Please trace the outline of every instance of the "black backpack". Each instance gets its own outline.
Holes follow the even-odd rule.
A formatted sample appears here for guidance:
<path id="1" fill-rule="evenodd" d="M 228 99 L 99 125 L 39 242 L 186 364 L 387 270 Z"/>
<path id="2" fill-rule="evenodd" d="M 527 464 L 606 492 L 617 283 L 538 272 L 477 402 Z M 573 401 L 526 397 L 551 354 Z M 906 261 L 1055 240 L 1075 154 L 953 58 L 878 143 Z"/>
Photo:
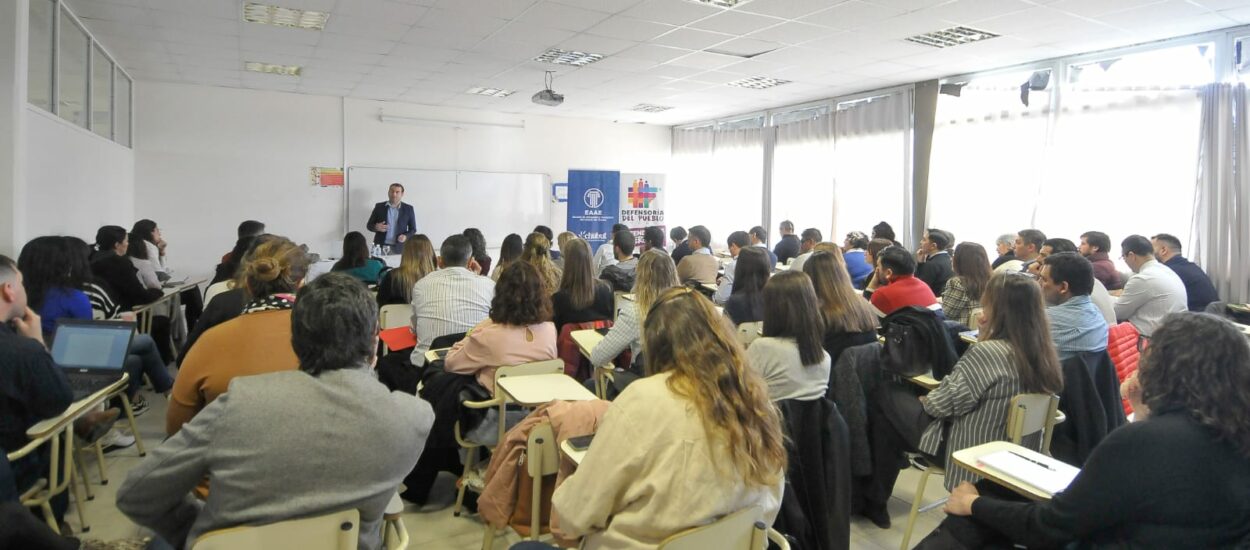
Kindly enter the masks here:
<path id="1" fill-rule="evenodd" d="M 907 306 L 894 311 L 882 320 L 882 333 L 886 339 L 881 352 L 881 364 L 884 371 L 907 377 L 931 373 L 934 378 L 940 380 L 951 372 L 958 356 L 945 324 L 934 311 L 916 306 Z"/>

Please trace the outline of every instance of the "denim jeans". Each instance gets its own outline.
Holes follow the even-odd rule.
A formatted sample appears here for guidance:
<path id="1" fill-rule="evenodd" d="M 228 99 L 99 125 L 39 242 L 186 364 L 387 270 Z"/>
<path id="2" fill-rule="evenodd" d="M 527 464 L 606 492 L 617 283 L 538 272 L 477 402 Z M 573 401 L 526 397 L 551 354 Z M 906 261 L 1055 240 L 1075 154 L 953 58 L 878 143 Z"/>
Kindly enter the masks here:
<path id="1" fill-rule="evenodd" d="M 171 390 L 174 382 L 158 350 L 154 339 L 146 334 L 136 334 L 131 343 L 125 363 L 125 368 L 130 377 L 127 395 L 132 398 L 137 394 L 143 383 L 143 375 L 147 375 L 158 393 L 164 393 Z"/>

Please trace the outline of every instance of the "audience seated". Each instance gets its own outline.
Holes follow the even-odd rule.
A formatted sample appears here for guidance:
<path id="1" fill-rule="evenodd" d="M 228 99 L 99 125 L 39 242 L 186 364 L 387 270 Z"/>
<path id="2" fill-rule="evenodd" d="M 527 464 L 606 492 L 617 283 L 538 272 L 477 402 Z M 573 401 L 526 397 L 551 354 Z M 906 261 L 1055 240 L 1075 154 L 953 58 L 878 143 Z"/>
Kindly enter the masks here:
<path id="1" fill-rule="evenodd" d="M 564 253 L 565 247 L 569 241 L 578 237 L 573 232 L 565 231 L 557 235 L 555 243 L 561 254 L 557 257 L 553 257 L 553 264 L 562 271 L 564 267 Z M 520 242 L 518 242 L 518 256 L 520 249 Z M 498 280 L 496 276 L 494 280 Z"/>
<path id="2" fill-rule="evenodd" d="M 679 278 L 682 284 L 692 281 L 702 284 L 715 285 L 720 266 L 717 258 L 712 255 L 711 246 L 711 236 L 709 230 L 702 225 L 690 228 L 688 243 L 691 253 L 676 264 Z"/>
<path id="3" fill-rule="evenodd" d="M 96 233 L 96 250 L 90 258 L 92 273 L 100 280 L 104 282 L 114 291 L 120 307 L 125 310 L 149 303 L 161 297 L 163 292 L 158 288 L 147 288 L 139 280 L 137 270 L 132 262 L 127 257 L 129 246 L 127 232 L 121 226 L 102 226 Z"/>
<path id="4" fill-rule="evenodd" d="M 132 231 L 127 235 L 128 245 L 126 255 L 136 270 L 140 282 L 144 288 L 158 291 L 163 288 L 157 268 L 157 257 L 153 256 L 147 246 L 149 242 L 141 235 Z"/>
<path id="5" fill-rule="evenodd" d="M 615 299 L 612 287 L 607 283 L 594 278 L 593 273 L 592 260 L 588 244 L 583 240 L 575 238 L 565 243 L 563 260 L 565 264 L 560 283 L 559 290 L 551 297 L 555 330 L 558 335 L 565 324 L 588 322 L 613 319 Z M 631 288 L 633 280 L 633 272 L 630 276 Z"/>
<path id="6" fill-rule="evenodd" d="M 841 249 L 844 262 L 852 281 L 853 286 L 858 289 L 863 289 L 866 284 L 868 276 L 873 272 L 873 267 L 865 258 L 866 249 L 869 243 L 869 238 L 864 233 L 856 231 L 847 234 Z"/>
<path id="7" fill-rule="evenodd" d="M 201 335 L 208 330 L 216 326 L 239 316 L 250 299 L 246 287 L 246 267 L 253 257 L 256 249 L 261 245 L 278 237 L 273 235 L 265 234 L 252 239 L 250 246 L 241 256 L 239 268 L 231 288 L 217 294 L 208 304 L 199 322 L 192 328 L 177 360 L 177 364 L 180 368 L 190 351 Z M 312 260 L 310 256 L 310 265 Z"/>
<path id="8" fill-rule="evenodd" d="M 670 257 L 659 251 L 647 251 L 640 256 L 633 290 L 634 300 L 621 300 L 619 311 L 615 322 L 603 339 L 592 350 L 590 359 L 592 366 L 598 367 L 609 363 L 626 350 L 630 351 L 634 362 L 640 358 L 642 350 L 642 324 L 651 305 L 662 292 L 669 288 L 680 284 L 677 278 L 676 269 Z"/>
<path id="9" fill-rule="evenodd" d="M 953 244 L 953 235 L 943 230 L 930 228 L 926 231 L 920 247 L 916 254 L 917 263 L 916 277 L 927 284 L 936 296 L 942 296 L 947 283 L 954 275 L 951 255 L 947 250 Z"/>
<path id="10" fill-rule="evenodd" d="M 290 342 L 298 361 L 299 372 L 279 372 L 239 378 L 231 383 L 230 392 L 218 399 L 132 469 L 117 494 L 117 507 L 136 523 L 154 530 L 174 547 L 192 547 L 196 538 L 209 531 L 244 525 L 258 525 L 352 508 L 360 511 L 359 548 L 381 548 L 382 515 L 400 483 L 418 459 L 434 418 L 429 404 L 413 396 L 385 390 L 371 370 L 377 345 L 377 308 L 367 290 L 347 276 L 333 273 L 320 277 L 303 289 L 288 317 Z M 201 505 L 187 494 L 206 476 L 212 479 L 212 491 Z"/>
<path id="11" fill-rule="evenodd" d="M 1227 322 L 1211 316 L 1183 313 L 1168 315 L 1157 328 L 1139 366 L 1140 386 L 1133 395 L 1137 422 L 1113 431 L 1098 445 L 1068 488 L 1046 501 L 1029 502 L 984 495 L 967 481 L 955 488 L 945 509 L 952 517 L 938 530 L 967 548 L 1006 547 L 1013 543 L 1043 547 L 1222 548 L 1242 547 L 1250 538 L 1250 428 L 1245 411 L 1250 410 L 1250 353 L 1245 336 Z M 970 529 L 947 528 L 965 515 L 975 520 Z"/>
<path id="12" fill-rule="evenodd" d="M 893 245 L 890 240 L 878 238 L 870 239 L 864 255 L 865 262 L 874 269 L 867 277 L 864 285 L 863 294 L 864 298 L 870 298 L 873 292 L 880 286 L 885 283 L 879 279 L 877 268 L 877 255 L 884 249 Z"/>
<path id="13" fill-rule="evenodd" d="M 1122 293 L 1114 299 L 1114 308 L 1117 320 L 1131 322 L 1142 336 L 1150 337 L 1155 329 L 1168 314 L 1187 310 L 1187 293 L 1184 283 L 1176 273 L 1154 259 L 1152 243 L 1142 235 L 1131 235 L 1121 243 L 1122 257 L 1134 273 L 1126 282 Z"/>
<path id="14" fill-rule="evenodd" d="M 1096 231 L 1089 231 L 1080 236 L 1079 253 L 1092 263 L 1094 275 L 1104 286 L 1109 291 L 1123 288 L 1123 280 L 1113 261 L 1108 257 L 1111 249 L 1111 241 L 1107 234 Z"/>
<path id="15" fill-rule="evenodd" d="M 1002 264 L 1008 261 L 1015 259 L 1014 248 L 1014 244 L 1015 234 L 1003 234 L 998 237 L 995 242 L 996 247 L 997 257 L 991 264 L 991 268 L 995 270 Z"/>
<path id="16" fill-rule="evenodd" d="M 768 238 L 768 231 L 761 226 L 754 226 L 748 231 L 750 239 L 750 246 L 758 247 L 764 249 L 767 253 L 769 257 L 770 269 L 777 264 L 776 255 L 769 249 L 767 244 Z"/>
<path id="17" fill-rule="evenodd" d="M 546 238 L 550 248 L 550 243 L 556 242 L 554 238 L 554 234 L 550 227 L 543 225 L 537 225 L 531 233 L 537 233 Z M 562 256 L 559 251 L 553 249 L 548 252 L 553 263 L 554 262 L 561 260 Z"/>
<path id="18" fill-rule="evenodd" d="M 649 226 L 644 229 L 643 236 L 643 243 L 640 252 L 644 252 L 652 249 L 667 253 L 665 246 L 665 236 L 662 226 Z"/>
<path id="19" fill-rule="evenodd" d="M 764 287 L 763 336 L 754 340 L 746 352 L 748 365 L 762 376 L 768 387 L 769 398 L 775 402 L 789 399 L 812 400 L 824 397 L 830 376 L 830 356 L 822 347 L 824 323 L 811 280 L 804 272 L 791 270 L 772 277 Z"/>
<path id="20" fill-rule="evenodd" d="M 1060 360 L 1065 360 L 1080 353 L 1102 351 L 1107 348 L 1108 326 L 1101 314 L 1089 297 L 1094 285 L 1093 269 L 1089 261 L 1072 251 L 1049 255 L 1044 259 L 1040 277 L 1041 290 L 1048 306 L 1047 311 L 1050 323 L 1050 332 Z"/>
<path id="21" fill-rule="evenodd" d="M 595 252 L 594 259 L 595 276 L 600 277 L 606 267 L 613 265 L 618 262 L 614 248 L 614 240 L 617 234 L 621 231 L 629 231 L 628 226 L 618 223 L 612 225 L 608 241 L 601 244 Z"/>
<path id="22" fill-rule="evenodd" d="M 290 344 L 292 339 L 291 312 L 295 302 L 295 293 L 302 284 L 309 265 L 308 257 L 298 245 L 283 237 L 271 236 L 255 249 L 244 265 L 244 284 L 248 301 L 240 315 L 202 334 L 194 348 L 189 350 L 173 386 L 166 414 L 166 432 L 172 435 L 230 388 L 232 381 L 239 377 L 297 369 L 298 363 Z"/>
<path id="23" fill-rule="evenodd" d="M 692 252 L 687 241 L 688 233 L 682 226 L 677 226 L 670 230 L 669 235 L 672 242 L 672 247 L 671 258 L 676 266 L 683 258 Z"/>
<path id="24" fill-rule="evenodd" d="M 342 272 L 368 285 L 376 285 L 386 265 L 380 258 L 371 257 L 368 242 L 363 234 L 353 230 L 345 235 L 342 245 L 342 257 L 334 263 L 331 270 L 335 272 Z"/>
<path id="25" fill-rule="evenodd" d="M 1047 237 L 1043 232 L 1035 229 L 1025 229 L 1017 233 L 1014 244 L 1014 259 L 1005 262 L 993 270 L 995 274 L 1007 271 L 1022 271 L 1027 272 L 1031 263 L 1037 261 L 1039 253 Z"/>
<path id="26" fill-rule="evenodd" d="M 167 265 L 166 260 L 167 241 L 164 240 L 157 223 L 149 219 L 143 219 L 136 222 L 132 229 L 132 239 L 137 237 L 142 239 L 143 247 L 146 251 L 146 256 L 133 256 L 147 259 L 156 273 L 157 280 L 161 283 L 172 279 L 173 269 Z M 187 326 L 191 327 L 195 325 L 203 309 L 203 301 L 199 290 L 195 288 L 190 288 L 180 292 L 180 300 L 185 312 Z M 144 268 L 140 268 L 142 278 Z"/>
<path id="27" fill-rule="evenodd" d="M 1182 281 L 1186 289 L 1188 311 L 1203 312 L 1210 303 L 1218 301 L 1219 297 L 1210 279 L 1201 267 L 1182 256 L 1182 246 L 1178 238 L 1169 234 L 1160 234 L 1151 238 L 1156 259 L 1175 272 Z"/>
<path id="28" fill-rule="evenodd" d="M 491 270 L 492 258 L 487 254 L 485 237 L 479 229 L 471 227 L 465 229 L 462 234 L 469 240 L 473 250 L 472 256 L 474 260 L 480 268 L 480 275 L 489 276 Z"/>
<path id="29" fill-rule="evenodd" d="M 523 241 L 520 235 L 514 233 L 506 236 L 501 245 L 499 262 L 495 267 L 494 271 L 490 275 L 491 279 L 497 281 L 501 270 L 506 266 L 520 258 L 523 251 Z M 559 260 L 560 264 L 563 265 L 563 256 Z M 564 243 L 560 243 L 563 249 Z"/>
<path id="30" fill-rule="evenodd" d="M 472 248 L 467 238 L 462 235 L 452 235 L 445 239 L 440 248 L 439 269 L 425 276 L 415 284 L 412 292 L 413 328 L 418 343 L 411 354 L 411 363 L 419 368 L 425 365 L 425 354 L 434 340 L 442 336 L 466 332 L 488 317 L 494 294 L 495 282 L 470 270 Z M 549 264 L 546 247 L 537 250 Z M 536 236 L 545 241 L 545 237 Z"/>
<path id="31" fill-rule="evenodd" d="M 493 393 L 494 389 L 494 374 L 498 367 L 556 358 L 556 327 L 551 321 L 551 300 L 537 271 L 531 264 L 519 263 L 504 271 L 495 287 L 489 317 L 472 328 L 465 337 L 454 345 L 445 357 L 445 371 L 474 376 L 480 384 Z"/>
<path id="32" fill-rule="evenodd" d="M 780 239 L 774 247 L 773 252 L 777 262 L 783 265 L 788 265 L 791 259 L 795 258 L 800 254 L 801 244 L 798 237 L 794 233 L 795 231 L 793 222 L 789 220 L 785 220 L 780 223 L 779 227 Z"/>
<path id="33" fill-rule="evenodd" d="M 398 304 L 410 304 L 412 290 L 415 283 L 435 269 L 435 253 L 431 242 L 425 234 L 417 234 L 403 243 L 400 264 L 397 268 L 386 271 L 378 283 L 376 301 L 379 306 Z"/>
<path id="34" fill-rule="evenodd" d="M 822 234 L 817 228 L 807 228 L 802 232 L 800 240 L 800 252 L 789 265 L 791 270 L 797 271 L 801 271 L 803 264 L 811 255 L 815 246 L 822 241 Z"/>
<path id="35" fill-rule="evenodd" d="M 735 231 L 730 234 L 727 239 L 727 247 L 732 259 L 722 265 L 723 274 L 720 278 L 717 289 L 712 298 L 717 305 L 723 305 L 728 299 L 732 291 L 734 279 L 734 272 L 737 259 L 741 250 L 749 245 L 750 238 L 747 232 Z"/>
<path id="36" fill-rule="evenodd" d="M 913 256 L 901 247 L 891 246 L 884 249 L 877 256 L 877 278 L 884 286 L 879 287 L 872 295 L 870 303 L 885 316 L 899 308 L 912 305 L 927 308 L 938 303 L 935 296 L 925 283 L 914 277 L 914 272 L 916 264 Z"/>
<path id="37" fill-rule="evenodd" d="M 1036 260 L 1027 266 L 1026 271 L 1036 278 L 1040 278 L 1043 261 L 1050 255 L 1058 253 L 1074 253 L 1078 251 L 1077 247 L 1071 240 L 1063 238 L 1047 238 L 1039 250 Z"/>
<path id="38" fill-rule="evenodd" d="M 242 256 L 250 246 L 252 239 L 265 233 L 265 223 L 253 220 L 246 220 L 238 226 L 236 243 L 233 249 L 222 256 L 220 263 L 216 266 L 214 278 L 210 281 L 210 285 L 218 282 L 235 278 Z"/>
<path id="39" fill-rule="evenodd" d="M 613 291 L 626 292 L 632 288 L 638 261 L 633 255 L 635 241 L 633 233 L 628 228 L 615 232 L 612 242 L 615 263 L 607 266 L 600 274 L 601 278 L 610 283 Z"/>
<path id="40" fill-rule="evenodd" d="M 871 238 L 874 239 L 884 239 L 890 241 L 893 246 L 902 246 L 896 239 L 894 230 L 887 222 L 883 221 L 873 226 Z"/>
<path id="41" fill-rule="evenodd" d="M 734 278 L 731 292 L 725 303 L 724 313 L 734 325 L 763 321 L 764 312 L 763 289 L 768 281 L 772 267 L 768 263 L 767 255 L 753 247 L 749 247 L 740 251 L 734 265 Z"/>
<path id="42" fill-rule="evenodd" d="M 850 276 L 843 264 L 841 254 L 818 251 L 804 264 L 803 270 L 811 279 L 820 313 L 825 327 L 822 344 L 829 356 L 831 364 L 836 364 L 843 350 L 853 346 L 876 342 L 878 321 L 871 306 L 849 284 Z"/>
<path id="43" fill-rule="evenodd" d="M 548 295 L 553 294 L 558 290 L 562 274 L 561 269 L 556 267 L 550 256 L 550 242 L 544 235 L 537 233 L 531 233 L 526 239 L 522 254 L 519 259 L 520 262 L 527 263 L 535 267 L 543 278 Z M 468 268 L 476 273 L 474 263 L 470 262 Z"/>
<path id="44" fill-rule="evenodd" d="M 965 241 L 956 247 L 952 262 L 953 274 L 946 283 L 942 298 L 942 306 L 945 318 L 972 328 L 977 325 L 977 320 L 972 318 L 973 311 L 979 307 L 982 293 L 992 275 L 992 269 L 985 250 L 980 244 Z"/>
<path id="45" fill-rule="evenodd" d="M 596 433 L 595 442 L 578 467 L 553 494 L 553 510 L 559 513 L 561 534 L 569 538 L 585 536 L 582 548 L 589 550 L 608 548 L 653 548 L 669 536 L 747 507 L 759 507 L 764 523 L 771 526 L 780 506 L 786 458 L 780 415 L 769 401 L 766 384 L 751 370 L 731 328 L 716 315 L 712 302 L 691 289 L 668 289 L 650 304 L 644 320 L 648 376 L 633 383 L 612 403 Z"/>

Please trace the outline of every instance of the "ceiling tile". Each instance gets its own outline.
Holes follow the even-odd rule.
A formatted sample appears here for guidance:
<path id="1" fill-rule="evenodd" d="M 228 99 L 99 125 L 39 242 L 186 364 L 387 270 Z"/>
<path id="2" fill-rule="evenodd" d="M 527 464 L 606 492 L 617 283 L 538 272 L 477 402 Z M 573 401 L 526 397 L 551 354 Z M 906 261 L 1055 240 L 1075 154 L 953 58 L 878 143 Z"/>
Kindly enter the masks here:
<path id="1" fill-rule="evenodd" d="M 736 57 L 704 52 L 693 52 L 691 54 L 681 57 L 670 62 L 671 64 L 688 67 L 693 67 L 708 70 L 716 69 L 739 62 L 741 59 Z"/>
<path id="2" fill-rule="evenodd" d="M 567 30 L 557 29 L 538 24 L 513 21 L 495 33 L 491 38 L 526 44 L 540 45 L 545 48 L 573 37 L 576 33 Z"/>
<path id="3" fill-rule="evenodd" d="M 909 12 L 924 9 L 946 3 L 952 0 L 871 0 L 875 3 L 895 9 L 901 10 L 905 12 Z"/>
<path id="4" fill-rule="evenodd" d="M 689 25 L 694 28 L 738 35 L 742 35 L 780 24 L 783 20 L 771 17 L 733 11 L 725 11 Z"/>
<path id="5" fill-rule="evenodd" d="M 636 42 L 583 34 L 579 34 L 570 39 L 560 43 L 558 47 L 565 50 L 601 54 L 605 56 L 613 55 L 640 44 Z"/>
<path id="6" fill-rule="evenodd" d="M 630 17 L 673 25 L 685 25 L 702 18 L 717 14 L 724 10 L 710 6 L 696 3 L 685 0 L 647 0 L 621 13 Z"/>
<path id="7" fill-rule="evenodd" d="M 259 40 L 245 37 L 240 40 L 239 45 L 240 51 L 246 51 L 268 53 L 280 55 L 308 57 L 312 56 L 317 46 L 303 44 L 296 44 L 283 42 Z"/>
<path id="8" fill-rule="evenodd" d="M 638 4 L 642 0 L 549 0 L 556 3 L 579 7 L 607 13 L 616 13 Z"/>
<path id="9" fill-rule="evenodd" d="M 1156 26 L 1164 26 L 1177 19 L 1211 14 L 1205 8 L 1179 0 L 1169 0 L 1164 2 L 1147 5 L 1098 17 L 1101 22 L 1130 31 Z"/>
<path id="10" fill-rule="evenodd" d="M 391 54 L 386 56 L 380 61 L 379 66 L 384 67 L 391 67 L 405 69 L 434 71 L 442 68 L 448 62 L 444 61 L 416 58 L 405 56 L 399 56 Z"/>
<path id="11" fill-rule="evenodd" d="M 344 15 L 331 15 L 324 31 L 350 35 L 367 37 L 384 40 L 397 40 L 404 36 L 413 27 L 409 24 Z M 271 28 L 277 30 L 288 30 L 316 35 L 316 32 L 296 29 L 283 29 L 258 25 L 248 25 L 248 27 Z"/>
<path id="12" fill-rule="evenodd" d="M 442 9 L 431 9 L 421 20 L 417 26 L 424 28 L 443 29 L 467 32 L 478 35 L 486 35 L 497 31 L 508 23 L 507 19 L 479 14 L 473 15 Z"/>
<path id="13" fill-rule="evenodd" d="M 686 28 L 680 28 L 654 39 L 649 43 L 667 46 L 697 50 L 734 39 L 734 35 L 725 34 Z"/>
<path id="14" fill-rule="evenodd" d="M 674 79 L 687 77 L 707 70 L 697 67 L 678 65 L 671 63 L 669 64 L 659 65 L 647 70 L 644 74 Z"/>
<path id="15" fill-rule="evenodd" d="M 458 12 L 475 16 L 486 14 L 497 18 L 512 19 L 518 16 L 537 3 L 537 0 L 442 0 L 438 1 L 428 0 L 428 4 L 432 5 L 436 3 L 438 8 L 445 10 Z"/>
<path id="16" fill-rule="evenodd" d="M 608 18 L 611 14 L 553 3 L 539 3 L 528 10 L 515 20 L 522 22 L 577 32 L 582 32 Z"/>
<path id="17" fill-rule="evenodd" d="M 482 54 L 495 59 L 516 62 L 520 62 L 532 59 L 549 47 L 545 45 L 527 44 L 508 41 L 492 37 L 476 44 L 470 52 Z"/>
<path id="18" fill-rule="evenodd" d="M 148 0 L 149 7 L 196 16 L 206 16 L 224 19 L 240 19 L 242 6 L 237 0 Z"/>
<path id="19" fill-rule="evenodd" d="M 619 56 L 623 57 L 648 60 L 657 63 L 664 63 L 672 60 L 678 57 L 691 53 L 691 50 L 667 47 L 649 44 L 641 44 L 618 54 Z"/>
<path id="20" fill-rule="evenodd" d="M 343 62 L 363 66 L 373 66 L 379 64 L 384 57 L 384 54 L 349 52 L 349 51 L 318 48 L 314 53 L 314 57 L 320 60 L 326 60 Z"/>
<path id="21" fill-rule="evenodd" d="M 1029 9 L 978 21 L 977 27 L 987 31 L 1002 35 L 1028 30 L 1057 26 L 1085 23 L 1089 21 L 1071 14 L 1048 7 L 1036 7 Z"/>
<path id="22" fill-rule="evenodd" d="M 590 28 L 585 32 L 595 35 L 640 42 L 645 42 L 674 29 L 671 25 L 660 24 L 622 16 L 614 16 Z"/>
<path id="23" fill-rule="evenodd" d="M 468 50 L 486 38 L 487 34 L 480 34 L 444 28 L 432 28 L 414 27 L 411 31 L 404 35 L 401 41 L 406 44 L 423 46 L 432 48 Z"/>
<path id="24" fill-rule="evenodd" d="M 386 0 L 352 0 L 345 2 L 337 2 L 332 17 L 340 15 L 411 25 L 416 24 L 426 13 L 429 8 Z"/>
<path id="25" fill-rule="evenodd" d="M 115 21 L 140 21 L 146 16 L 146 10 L 141 7 L 121 5 L 101 2 L 75 2 L 71 7 L 71 11 L 81 19 L 91 19 Z"/>
<path id="26" fill-rule="evenodd" d="M 1242 23 L 1250 23 L 1250 7 L 1245 8 L 1221 10 L 1218 14 L 1237 22 Z"/>
<path id="27" fill-rule="evenodd" d="M 882 77 L 905 72 L 917 68 L 910 65 L 881 61 L 871 63 L 847 69 L 851 73 L 862 76 L 873 77 Z"/>
<path id="28" fill-rule="evenodd" d="M 242 27 L 241 39 L 249 39 L 309 45 L 314 45 L 320 40 L 320 33 L 299 29 L 282 28 L 265 25 L 249 24 Z"/>
<path id="29" fill-rule="evenodd" d="M 238 52 L 237 48 L 231 49 L 224 48 L 219 46 L 215 47 L 183 43 L 167 43 L 166 50 L 169 54 L 234 59 L 238 59 Z"/>
<path id="30" fill-rule="evenodd" d="M 377 53 L 384 54 L 390 52 L 397 43 L 393 40 L 379 40 L 356 36 L 324 32 L 318 44 L 318 49 L 330 49 L 364 53 Z"/>
<path id="31" fill-rule="evenodd" d="M 926 10 L 920 10 L 859 27 L 858 31 L 875 36 L 880 40 L 899 39 L 923 33 L 941 30 L 955 25 L 956 23 L 939 19 L 931 15 Z"/>
<path id="32" fill-rule="evenodd" d="M 606 69 L 625 72 L 642 72 L 656 65 L 656 62 L 644 59 L 629 58 L 618 55 L 608 57 L 595 63 L 595 66 Z"/>
<path id="33" fill-rule="evenodd" d="M 708 50 L 717 53 L 726 53 L 746 58 L 757 56 L 784 47 L 782 44 L 749 38 L 739 38 L 716 46 Z"/>
<path id="34" fill-rule="evenodd" d="M 826 27 L 796 22 L 786 22 L 779 25 L 757 31 L 747 36 L 752 38 L 794 45 L 842 32 Z"/>
<path id="35" fill-rule="evenodd" d="M 878 5 L 858 0 L 854 0 L 833 6 L 829 9 L 801 18 L 802 22 L 826 26 L 831 28 L 847 30 L 857 28 L 872 23 L 878 22 L 905 13 L 901 10 Z"/>
<path id="36" fill-rule="evenodd" d="M 1163 0 L 1060 0 L 1047 5 L 1047 7 L 1067 12 L 1082 17 L 1098 17 L 1115 12 L 1122 11 L 1160 2 Z"/>
<path id="37" fill-rule="evenodd" d="M 995 17 L 1029 9 L 1035 6 L 1022 0 L 957 0 L 950 3 L 936 6 L 925 11 L 925 13 L 944 20 L 962 24 L 970 24 Z"/>
<path id="38" fill-rule="evenodd" d="M 777 17 L 785 19 L 797 19 L 828 8 L 846 0 L 752 0 L 752 1 L 736 8 L 736 11 L 747 12 Z"/>

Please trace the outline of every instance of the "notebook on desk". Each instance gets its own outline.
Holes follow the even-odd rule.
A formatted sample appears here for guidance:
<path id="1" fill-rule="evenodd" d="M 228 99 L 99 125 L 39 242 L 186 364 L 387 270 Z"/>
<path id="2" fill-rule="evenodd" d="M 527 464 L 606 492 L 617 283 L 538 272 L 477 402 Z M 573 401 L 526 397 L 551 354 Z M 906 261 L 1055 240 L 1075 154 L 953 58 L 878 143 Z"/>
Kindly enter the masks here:
<path id="1" fill-rule="evenodd" d="M 980 462 L 1012 477 L 1015 481 L 1034 487 L 1052 495 L 1065 490 L 1080 471 L 1075 467 L 1049 457 L 1033 458 L 1014 451 L 1005 450 L 988 454 L 979 458 Z"/>
<path id="2" fill-rule="evenodd" d="M 135 322 L 59 319 L 57 323 L 57 331 L 51 352 L 53 359 L 66 375 L 71 387 L 75 401 L 88 396 L 118 381 L 124 373 L 124 365 L 135 330 Z"/>

